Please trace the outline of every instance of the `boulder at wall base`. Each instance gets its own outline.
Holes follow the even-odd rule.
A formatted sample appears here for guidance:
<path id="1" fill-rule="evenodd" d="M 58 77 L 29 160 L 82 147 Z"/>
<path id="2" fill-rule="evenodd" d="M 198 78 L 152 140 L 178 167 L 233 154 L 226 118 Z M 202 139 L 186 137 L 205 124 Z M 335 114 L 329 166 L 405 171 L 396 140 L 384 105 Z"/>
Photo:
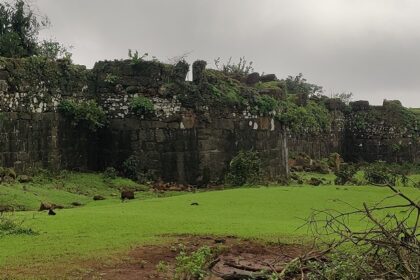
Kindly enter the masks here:
<path id="1" fill-rule="evenodd" d="M 39 211 L 50 210 L 52 208 L 52 204 L 45 202 L 41 202 L 40 206 Z"/>
<path id="2" fill-rule="evenodd" d="M 56 209 L 64 209 L 64 206 L 58 205 L 51 203 L 45 202 L 41 202 L 40 206 L 39 211 L 49 210 Z"/>
<path id="3" fill-rule="evenodd" d="M 134 191 L 128 190 L 124 190 L 126 191 L 122 191 L 121 194 L 121 200 L 125 200 L 126 199 L 130 200 L 135 198 Z"/>

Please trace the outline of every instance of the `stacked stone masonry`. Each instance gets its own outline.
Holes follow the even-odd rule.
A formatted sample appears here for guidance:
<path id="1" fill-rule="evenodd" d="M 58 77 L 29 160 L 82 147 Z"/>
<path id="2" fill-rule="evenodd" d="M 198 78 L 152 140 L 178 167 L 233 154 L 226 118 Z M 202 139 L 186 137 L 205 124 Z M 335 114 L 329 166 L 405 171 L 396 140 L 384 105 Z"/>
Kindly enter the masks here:
<path id="1" fill-rule="evenodd" d="M 340 152 L 348 159 L 372 161 L 376 159 L 419 162 L 419 130 L 407 130 L 379 123 L 374 127 L 356 128 L 352 126 L 352 115 L 338 111 L 330 111 L 334 121 L 330 132 L 319 135 L 290 135 L 285 127 L 272 117 L 256 116 L 246 111 L 223 109 L 204 106 L 193 108 L 183 106 L 176 93 L 165 87 L 170 83 L 185 83 L 186 72 L 182 69 L 178 71 L 175 66 L 146 61 L 134 65 L 129 61 L 99 61 L 91 71 L 81 66 L 68 65 L 65 61 L 56 62 L 52 67 L 55 71 L 38 74 L 25 63 L 0 58 L 0 166 L 13 167 L 22 172 L 42 168 L 89 170 L 99 171 L 111 166 L 117 167 L 130 156 L 136 156 L 139 160 L 139 171 L 149 173 L 165 181 L 174 181 L 193 184 L 205 184 L 222 180 L 231 160 L 239 150 L 254 150 L 261 156 L 265 173 L 273 181 L 287 175 L 287 154 L 303 152 L 317 158 L 324 157 L 333 152 Z M 105 128 L 93 132 L 73 125 L 57 112 L 61 100 L 70 98 L 77 100 L 95 100 L 106 112 L 109 121 Z M 132 99 L 139 96 L 146 96 L 153 101 L 155 113 L 152 117 L 137 116 L 131 112 L 129 104 Z M 399 148 L 396 156 L 396 144 Z"/>

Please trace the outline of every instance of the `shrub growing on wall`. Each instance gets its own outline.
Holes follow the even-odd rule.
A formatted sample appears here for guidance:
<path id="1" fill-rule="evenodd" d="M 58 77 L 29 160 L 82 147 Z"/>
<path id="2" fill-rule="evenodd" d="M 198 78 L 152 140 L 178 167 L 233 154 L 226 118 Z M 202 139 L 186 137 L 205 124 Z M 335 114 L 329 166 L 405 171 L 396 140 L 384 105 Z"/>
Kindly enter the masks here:
<path id="1" fill-rule="evenodd" d="M 277 115 L 278 120 L 284 124 L 288 126 L 291 131 L 297 133 L 311 133 L 315 134 L 323 131 L 327 131 L 330 127 L 331 121 L 330 115 L 328 111 L 323 104 L 317 103 L 313 101 L 308 102 L 307 106 L 299 106 L 294 103 L 290 101 L 279 101 L 279 111 Z"/>
<path id="2" fill-rule="evenodd" d="M 130 106 L 132 112 L 138 115 L 149 115 L 154 113 L 154 105 L 152 101 L 148 98 L 143 96 L 139 96 L 132 99 Z"/>
<path id="3" fill-rule="evenodd" d="M 64 100 L 59 104 L 58 108 L 61 114 L 69 120 L 75 126 L 86 126 L 89 130 L 94 131 L 105 126 L 106 120 L 106 115 L 103 109 L 93 100 L 85 101 L 78 103 L 72 100 Z"/>
<path id="4" fill-rule="evenodd" d="M 236 186 L 241 186 L 247 184 L 253 184 L 257 183 L 261 180 L 262 174 L 261 161 L 256 152 L 248 151 L 240 151 L 231 161 L 229 166 L 229 170 L 226 177 L 226 183 Z"/>
<path id="5" fill-rule="evenodd" d="M 278 100 L 270 96 L 266 95 L 261 95 L 256 98 L 256 105 L 258 112 L 264 115 L 267 115 L 273 112 L 275 113 L 278 108 L 279 104 Z"/>

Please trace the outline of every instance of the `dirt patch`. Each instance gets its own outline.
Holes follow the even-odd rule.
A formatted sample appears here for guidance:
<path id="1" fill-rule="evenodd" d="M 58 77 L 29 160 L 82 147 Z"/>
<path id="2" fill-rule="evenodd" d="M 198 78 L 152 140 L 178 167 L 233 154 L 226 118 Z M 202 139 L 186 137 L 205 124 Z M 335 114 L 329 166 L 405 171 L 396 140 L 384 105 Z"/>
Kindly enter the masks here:
<path id="1" fill-rule="evenodd" d="M 307 251 L 304 247 L 297 245 L 273 244 L 265 244 L 255 241 L 238 239 L 233 237 L 213 237 L 191 236 L 182 236 L 174 238 L 176 239 L 166 244 L 142 246 L 131 251 L 127 256 L 123 257 L 118 261 L 111 264 L 98 264 L 93 263 L 87 266 L 91 267 L 83 272 L 71 275 L 78 279 L 124 279 L 128 280 L 135 279 L 172 279 L 174 264 L 175 266 L 175 259 L 179 252 L 178 247 L 182 244 L 186 251 L 195 251 L 202 246 L 217 247 L 221 247 L 221 252 L 218 258 L 214 263 L 211 270 L 212 275 L 206 278 L 210 280 L 223 279 L 221 276 L 234 275 L 239 273 L 256 272 L 263 270 L 282 270 L 285 264 L 298 256 L 302 255 Z M 158 269 L 160 263 L 165 264 L 166 270 L 163 272 Z"/>

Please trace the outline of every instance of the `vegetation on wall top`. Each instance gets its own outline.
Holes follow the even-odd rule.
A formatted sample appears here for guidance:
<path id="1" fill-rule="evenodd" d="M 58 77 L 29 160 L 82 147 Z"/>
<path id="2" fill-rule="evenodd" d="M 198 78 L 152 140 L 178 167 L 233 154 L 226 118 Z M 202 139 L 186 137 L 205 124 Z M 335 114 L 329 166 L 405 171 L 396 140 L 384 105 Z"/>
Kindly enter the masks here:
<path id="1" fill-rule="evenodd" d="M 15 92 L 22 91 L 35 94 L 42 90 L 50 92 L 54 94 L 58 91 L 65 91 L 69 92 L 78 91 L 82 91 L 82 89 L 87 83 L 89 73 L 84 66 L 74 65 L 65 60 L 58 61 L 54 61 L 42 56 L 32 56 L 27 58 L 16 59 L 0 58 L 0 65 L 9 73 L 7 80 L 10 90 Z"/>

